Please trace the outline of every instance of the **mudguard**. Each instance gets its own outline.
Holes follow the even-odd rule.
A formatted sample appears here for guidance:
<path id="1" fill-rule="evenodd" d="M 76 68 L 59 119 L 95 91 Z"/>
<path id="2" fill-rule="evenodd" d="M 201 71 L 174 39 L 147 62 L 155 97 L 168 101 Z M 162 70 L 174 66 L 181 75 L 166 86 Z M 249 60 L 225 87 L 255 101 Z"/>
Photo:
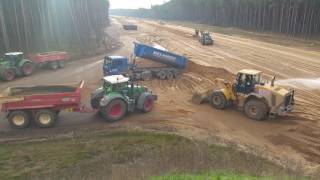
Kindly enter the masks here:
<path id="1" fill-rule="evenodd" d="M 116 99 L 120 99 L 123 100 L 128 106 L 127 101 L 122 95 L 118 94 L 113 94 L 111 95 L 106 95 L 101 99 L 100 103 L 100 107 L 104 107 L 108 105 L 112 100 Z"/>
<path id="2" fill-rule="evenodd" d="M 146 93 L 142 93 L 139 97 L 137 103 L 137 109 L 142 110 L 144 105 L 144 101 L 147 96 L 152 96 L 152 94 L 148 92 L 144 92 Z"/>
<path id="3" fill-rule="evenodd" d="M 29 60 L 25 59 L 23 59 L 19 61 L 18 66 L 20 68 L 26 63 L 32 63 L 33 65 L 33 62 Z"/>

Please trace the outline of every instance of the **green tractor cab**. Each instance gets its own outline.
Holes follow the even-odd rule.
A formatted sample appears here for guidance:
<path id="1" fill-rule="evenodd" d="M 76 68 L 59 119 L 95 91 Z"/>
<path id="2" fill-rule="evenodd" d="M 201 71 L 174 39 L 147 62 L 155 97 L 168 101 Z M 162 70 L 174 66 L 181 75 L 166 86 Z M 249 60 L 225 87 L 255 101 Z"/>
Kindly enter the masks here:
<path id="1" fill-rule="evenodd" d="M 0 75 L 3 80 L 7 81 L 11 81 L 15 79 L 17 75 L 18 76 L 28 76 L 32 74 L 34 67 L 33 62 L 29 60 L 23 58 L 23 53 L 21 52 L 9 52 L 11 53 L 6 53 L 3 58 L 0 58 Z"/>
<path id="2" fill-rule="evenodd" d="M 122 119 L 128 112 L 133 112 L 139 110 L 146 113 L 151 111 L 153 109 L 154 103 L 157 99 L 157 96 L 152 94 L 152 92 L 146 87 L 135 84 L 126 77 L 122 75 L 115 75 L 111 76 L 107 76 L 103 78 L 103 84 L 101 88 L 95 90 L 91 95 L 91 104 L 92 108 L 100 110 L 98 111 L 103 117 L 105 119 L 112 122 Z"/>

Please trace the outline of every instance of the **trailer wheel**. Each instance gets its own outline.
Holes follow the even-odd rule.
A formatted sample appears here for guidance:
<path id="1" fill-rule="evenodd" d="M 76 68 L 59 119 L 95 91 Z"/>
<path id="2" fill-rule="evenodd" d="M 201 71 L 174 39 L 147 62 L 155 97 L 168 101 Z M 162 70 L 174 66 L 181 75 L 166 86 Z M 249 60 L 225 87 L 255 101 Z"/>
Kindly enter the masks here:
<path id="1" fill-rule="evenodd" d="M 174 74 L 171 72 L 167 72 L 166 77 L 169 81 L 170 80 L 174 78 Z"/>
<path id="2" fill-rule="evenodd" d="M 49 64 L 50 69 L 54 70 L 58 69 L 59 66 L 57 62 L 55 61 L 51 62 Z"/>
<path id="3" fill-rule="evenodd" d="M 222 109 L 226 108 L 227 104 L 227 101 L 224 95 L 221 91 L 214 91 L 209 98 L 209 101 L 214 108 L 218 109 Z"/>
<path id="4" fill-rule="evenodd" d="M 111 122 L 114 122 L 120 120 L 126 115 L 127 111 L 127 106 L 125 102 L 123 100 L 119 99 L 114 99 L 106 106 L 101 108 L 100 111 L 103 118 Z"/>
<path id="5" fill-rule="evenodd" d="M 174 78 L 176 79 L 180 79 L 182 74 L 180 73 L 182 72 L 176 71 L 174 73 Z"/>
<path id="6" fill-rule="evenodd" d="M 58 67 L 60 68 L 64 68 L 65 66 L 65 61 L 61 60 L 62 61 L 58 61 Z"/>
<path id="7" fill-rule="evenodd" d="M 8 121 L 11 127 L 17 129 L 22 129 L 27 128 L 30 124 L 30 120 L 31 118 L 28 112 L 27 111 L 23 111 L 17 110 L 18 111 L 13 111 L 9 113 L 8 117 Z"/>
<path id="8" fill-rule="evenodd" d="M 141 77 L 142 75 L 142 80 L 144 81 L 148 81 L 152 79 L 152 73 L 150 72 L 144 72 L 146 73 L 142 73 Z"/>
<path id="9" fill-rule="evenodd" d="M 26 64 L 25 62 L 21 68 L 22 72 L 24 76 L 28 76 L 32 74 L 33 70 L 33 64 L 29 62 L 26 62 Z"/>
<path id="10" fill-rule="evenodd" d="M 160 71 L 158 74 L 159 79 L 164 80 L 166 79 L 166 72 L 164 71 Z"/>
<path id="11" fill-rule="evenodd" d="M 43 128 L 48 128 L 53 127 L 56 121 L 57 117 L 57 116 L 56 112 L 47 109 L 43 109 L 36 112 L 35 117 L 35 123 L 36 123 L 38 127 Z"/>
<path id="12" fill-rule="evenodd" d="M 11 81 L 15 79 L 16 75 L 16 73 L 14 69 L 8 69 L 4 71 L 2 76 L 5 81 Z"/>

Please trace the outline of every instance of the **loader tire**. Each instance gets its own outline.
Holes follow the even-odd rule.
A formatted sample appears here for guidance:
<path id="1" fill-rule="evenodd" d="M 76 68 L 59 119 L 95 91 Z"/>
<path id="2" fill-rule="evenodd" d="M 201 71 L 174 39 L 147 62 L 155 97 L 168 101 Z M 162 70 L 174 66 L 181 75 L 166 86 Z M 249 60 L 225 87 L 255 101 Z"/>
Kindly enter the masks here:
<path id="1" fill-rule="evenodd" d="M 222 93 L 224 92 L 218 91 L 214 91 L 209 98 L 209 101 L 214 108 L 219 109 L 225 109 L 227 105 L 227 101 L 224 94 Z"/>
<path id="2" fill-rule="evenodd" d="M 246 103 L 244 108 L 246 116 L 254 120 L 261 121 L 265 119 L 267 115 L 268 111 L 268 107 L 265 102 L 262 101 L 257 99 L 254 99 L 250 100 Z"/>

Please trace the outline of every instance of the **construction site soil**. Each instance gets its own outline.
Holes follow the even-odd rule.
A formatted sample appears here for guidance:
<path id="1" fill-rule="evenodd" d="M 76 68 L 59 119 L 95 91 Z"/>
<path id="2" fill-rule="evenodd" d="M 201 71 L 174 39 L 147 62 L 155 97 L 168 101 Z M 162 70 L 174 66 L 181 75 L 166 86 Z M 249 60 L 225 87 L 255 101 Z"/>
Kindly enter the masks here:
<path id="1" fill-rule="evenodd" d="M 133 42 L 137 41 L 148 44 L 156 43 L 173 52 L 185 55 L 190 61 L 182 77 L 177 80 L 154 80 L 140 83 L 148 86 L 159 97 L 154 109 L 150 114 L 134 113 L 129 115 L 125 120 L 111 124 L 106 123 L 94 114 L 62 113 L 56 127 L 49 129 L 40 129 L 33 127 L 23 130 L 12 130 L 6 121 L 0 121 L 0 142 L 9 141 L 48 138 L 55 136 L 71 136 L 76 133 L 82 133 L 110 128 L 116 128 L 121 127 L 154 130 L 176 133 L 187 137 L 206 141 L 210 143 L 217 143 L 236 146 L 243 150 L 258 154 L 286 167 L 301 170 L 306 174 L 315 174 L 320 172 L 320 89 L 311 89 L 307 86 L 297 86 L 293 84 L 283 84 L 289 88 L 296 88 L 296 104 L 294 112 L 283 117 L 271 118 L 263 122 L 259 122 L 248 119 L 242 112 L 236 109 L 230 109 L 222 111 L 216 110 L 206 104 L 196 105 L 191 102 L 192 94 L 199 88 L 215 87 L 214 79 L 219 78 L 233 81 L 237 71 L 247 68 L 253 68 L 263 71 L 268 79 L 275 75 L 279 79 L 284 80 L 296 78 L 315 79 L 320 78 L 320 51 L 313 51 L 301 48 L 288 47 L 246 38 L 214 33 L 215 44 L 211 46 L 202 46 L 196 39 L 192 37 L 193 29 L 176 25 L 154 21 L 116 17 L 112 19 L 111 27 L 106 31 L 121 43 L 120 47 L 109 54 L 126 56 L 130 57 L 133 47 Z M 65 69 L 49 72 L 45 71 L 8 83 L 2 82 L 0 86 L 1 90 L 9 86 L 20 86 L 27 85 L 73 83 L 85 80 L 86 84 L 83 90 L 83 103 L 89 105 L 90 92 L 99 86 L 102 75 L 102 61 L 103 55 L 95 57 L 87 58 L 69 63 Z M 121 29 L 123 23 L 133 23 L 138 25 L 138 31 L 125 31 Z M 145 64 L 151 63 L 141 59 L 137 64 Z"/>

